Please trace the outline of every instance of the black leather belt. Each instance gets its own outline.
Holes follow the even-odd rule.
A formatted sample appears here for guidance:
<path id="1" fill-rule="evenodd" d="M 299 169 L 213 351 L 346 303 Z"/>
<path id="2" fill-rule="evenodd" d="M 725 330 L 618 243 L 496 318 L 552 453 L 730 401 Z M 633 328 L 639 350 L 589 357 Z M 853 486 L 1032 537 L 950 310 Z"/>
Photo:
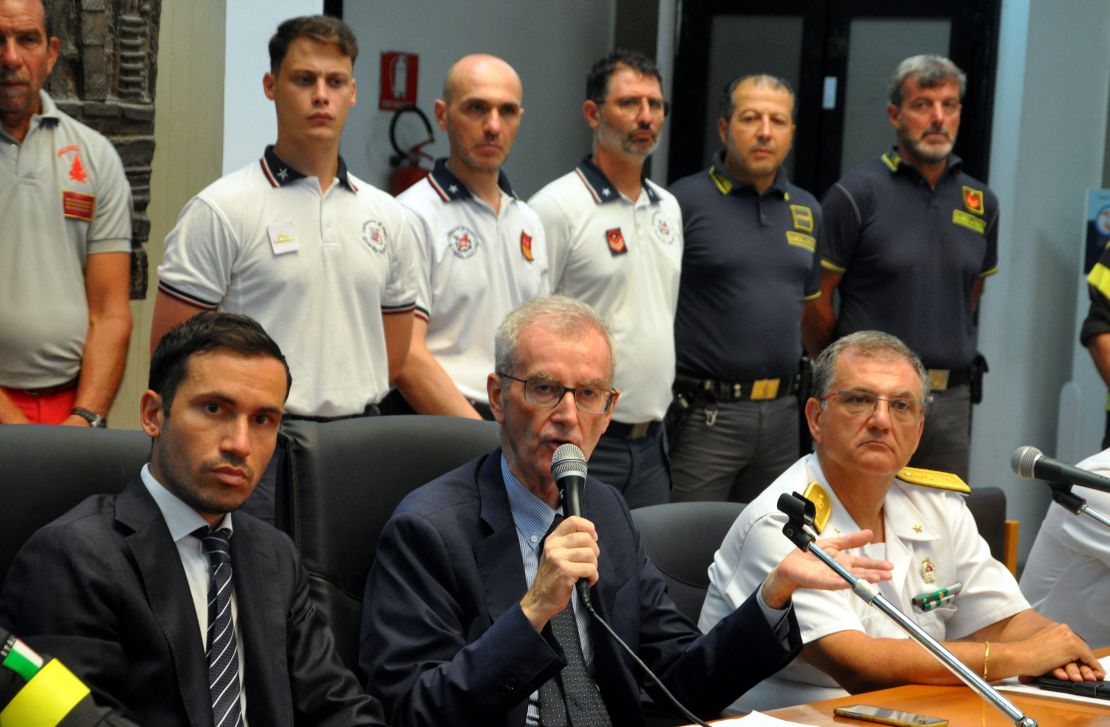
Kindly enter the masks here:
<path id="1" fill-rule="evenodd" d="M 7 390 L 14 391 L 33 396 L 51 396 L 60 393 L 73 390 L 77 388 L 78 378 L 74 378 L 64 383 L 48 386 L 23 389 L 19 389 L 12 387 L 5 387 Z"/>
<path id="2" fill-rule="evenodd" d="M 972 368 L 966 368 L 953 370 L 947 369 L 939 369 L 929 368 L 927 372 L 929 387 L 931 391 L 942 391 L 971 383 L 973 376 Z"/>
<path id="3" fill-rule="evenodd" d="M 661 422 L 657 421 L 649 421 L 630 424 L 611 420 L 609 425 L 603 435 L 623 439 L 627 439 L 632 440 L 645 438 L 656 431 Z"/>
<path id="4" fill-rule="evenodd" d="M 677 374 L 673 386 L 676 393 L 688 394 L 697 397 L 709 397 L 719 401 L 757 401 L 772 400 L 797 393 L 799 380 L 797 375 L 787 377 L 763 379 L 747 382 L 731 383 L 698 378 Z"/>

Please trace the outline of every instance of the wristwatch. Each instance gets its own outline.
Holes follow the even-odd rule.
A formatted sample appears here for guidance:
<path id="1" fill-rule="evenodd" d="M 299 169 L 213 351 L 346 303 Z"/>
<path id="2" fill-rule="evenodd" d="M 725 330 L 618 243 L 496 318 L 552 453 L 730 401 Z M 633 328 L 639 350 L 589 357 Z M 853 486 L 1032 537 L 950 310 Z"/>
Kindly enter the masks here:
<path id="1" fill-rule="evenodd" d="M 72 409 L 71 413 L 79 416 L 87 420 L 91 428 L 107 428 L 107 420 L 106 418 L 87 409 L 76 407 Z"/>

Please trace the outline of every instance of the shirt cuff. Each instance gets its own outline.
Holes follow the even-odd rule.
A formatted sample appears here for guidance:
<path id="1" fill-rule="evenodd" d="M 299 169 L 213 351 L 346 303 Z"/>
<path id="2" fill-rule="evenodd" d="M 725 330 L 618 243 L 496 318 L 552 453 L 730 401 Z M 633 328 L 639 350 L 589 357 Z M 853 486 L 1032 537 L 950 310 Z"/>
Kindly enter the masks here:
<path id="1" fill-rule="evenodd" d="M 772 608 L 765 601 L 762 594 L 762 582 L 756 592 L 758 605 L 774 635 L 780 642 L 785 650 L 789 651 L 790 647 L 789 642 L 790 629 L 788 616 L 794 607 L 790 600 L 785 607 L 781 609 Z"/>

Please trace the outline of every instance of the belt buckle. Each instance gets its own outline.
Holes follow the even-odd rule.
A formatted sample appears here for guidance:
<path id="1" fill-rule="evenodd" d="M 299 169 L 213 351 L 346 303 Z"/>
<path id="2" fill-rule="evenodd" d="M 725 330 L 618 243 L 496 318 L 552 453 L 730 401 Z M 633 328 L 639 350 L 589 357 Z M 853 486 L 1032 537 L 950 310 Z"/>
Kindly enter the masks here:
<path id="1" fill-rule="evenodd" d="M 751 392 L 750 399 L 754 401 L 777 399 L 781 379 L 775 378 L 773 379 L 764 379 L 756 380 L 753 384 Z"/>
<path id="2" fill-rule="evenodd" d="M 950 370 L 944 369 L 929 369 L 927 370 L 930 391 L 947 391 L 950 373 Z"/>
<path id="3" fill-rule="evenodd" d="M 646 421 L 642 422 L 639 422 L 632 425 L 626 439 L 639 439 L 646 436 L 651 426 L 652 422 L 650 421 Z"/>

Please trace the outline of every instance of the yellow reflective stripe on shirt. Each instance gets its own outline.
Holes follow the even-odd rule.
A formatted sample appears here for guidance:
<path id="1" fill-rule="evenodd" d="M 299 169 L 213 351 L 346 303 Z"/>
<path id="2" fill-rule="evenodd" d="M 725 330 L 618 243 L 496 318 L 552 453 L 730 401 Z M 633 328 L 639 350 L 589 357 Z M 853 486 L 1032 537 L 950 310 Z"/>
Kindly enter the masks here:
<path id="1" fill-rule="evenodd" d="M 1090 286 L 1094 288 L 1106 299 L 1110 299 L 1110 268 L 1105 267 L 1102 262 L 1097 262 L 1087 277 L 1087 281 Z"/>

